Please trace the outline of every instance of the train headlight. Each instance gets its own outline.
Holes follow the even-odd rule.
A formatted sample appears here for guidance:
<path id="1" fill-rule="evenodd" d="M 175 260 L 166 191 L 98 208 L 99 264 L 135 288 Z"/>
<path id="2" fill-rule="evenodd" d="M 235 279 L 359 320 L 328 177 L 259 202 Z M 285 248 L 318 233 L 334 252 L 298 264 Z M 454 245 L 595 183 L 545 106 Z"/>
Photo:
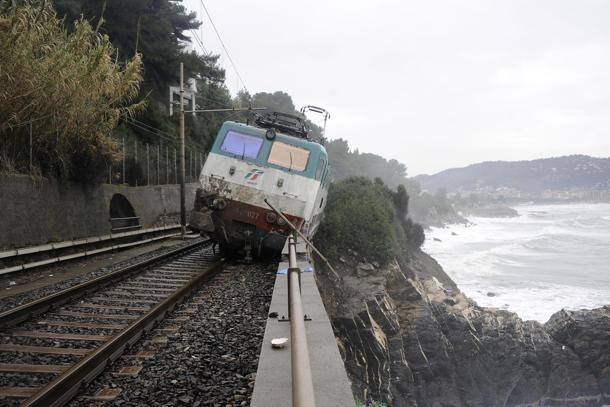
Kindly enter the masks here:
<path id="1" fill-rule="evenodd" d="M 278 219 L 276 214 L 272 212 L 268 212 L 266 215 L 266 221 L 269 223 L 275 223 L 277 220 Z"/>
<path id="2" fill-rule="evenodd" d="M 281 226 L 287 225 L 286 224 L 285 220 L 281 217 L 280 216 L 277 220 L 277 224 Z"/>

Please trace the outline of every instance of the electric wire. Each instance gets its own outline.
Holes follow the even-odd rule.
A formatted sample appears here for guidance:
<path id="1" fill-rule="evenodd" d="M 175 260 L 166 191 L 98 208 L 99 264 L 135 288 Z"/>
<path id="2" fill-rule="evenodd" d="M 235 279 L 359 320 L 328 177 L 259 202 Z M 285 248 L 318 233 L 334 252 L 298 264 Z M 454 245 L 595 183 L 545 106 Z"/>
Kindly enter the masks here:
<path id="1" fill-rule="evenodd" d="M 148 128 L 131 121 L 131 119 L 122 116 L 121 120 L 126 123 L 139 129 L 160 137 L 161 138 L 170 141 L 174 142 L 178 141 L 174 138 L 168 137 L 165 135 L 154 130 L 152 130 Z"/>
<path id="2" fill-rule="evenodd" d="M 164 134 L 169 134 L 167 133 L 162 134 L 155 131 L 142 126 L 134 122 L 129 121 L 133 119 L 122 118 L 124 122 L 142 130 L 150 133 L 171 142 L 176 143 L 177 139 L 164 136 Z M 201 144 L 191 141 L 191 147 L 186 147 L 187 151 L 188 149 L 192 150 L 195 149 L 203 151 L 205 150 Z M 155 130 L 162 131 L 151 126 L 147 126 Z"/>
<path id="3" fill-rule="evenodd" d="M 248 92 L 247 87 L 228 51 L 212 19 L 210 14 L 202 1 L 200 0 L 200 3 L 209 19 L 212 26 L 236 74 L 241 82 L 243 86 L 245 91 Z M 205 56 L 209 57 L 212 53 L 206 49 L 201 38 L 195 29 L 190 29 L 193 37 L 205 55 Z M 222 104 L 227 107 L 231 107 L 233 106 L 226 105 L 222 102 L 211 98 L 209 99 Z M 188 23 L 185 15 L 184 17 L 185 21 Z"/>
<path id="4" fill-rule="evenodd" d="M 229 103 L 212 98 L 213 97 L 205 96 L 207 97 L 202 97 L 204 103 L 207 101 L 211 101 L 217 103 L 221 105 L 220 107 L 227 108 L 231 108 L 235 107 L 229 104 Z"/>
<path id="5" fill-rule="evenodd" d="M 130 120 L 146 127 L 157 132 L 170 137 L 175 137 L 172 134 L 164 131 L 148 124 L 144 122 L 138 120 L 132 117 L 129 117 L 128 120 Z"/>
<path id="6" fill-rule="evenodd" d="M 137 128 L 141 130 L 157 136 L 164 139 L 175 143 L 177 141 L 176 136 L 134 118 L 132 117 L 124 116 L 120 118 L 124 121 L 124 122 Z M 231 112 L 224 120 L 228 119 L 244 112 Z M 203 146 L 200 144 L 191 140 L 192 145 L 199 149 L 204 150 Z M 229 106 L 230 109 L 232 106 Z"/>
<path id="7" fill-rule="evenodd" d="M 206 57 L 210 55 L 210 53 L 204 46 L 202 41 L 198 35 L 195 29 L 190 29 L 191 32 L 196 41 L 201 48 L 201 49 Z"/>
<path id="8" fill-rule="evenodd" d="M 225 52 L 236 74 L 242 84 L 245 91 L 249 94 L 247 87 L 236 66 L 226 46 L 223 41 L 215 24 L 210 14 L 202 0 L 199 0 L 210 22 L 215 33 L 219 40 L 221 45 Z"/>

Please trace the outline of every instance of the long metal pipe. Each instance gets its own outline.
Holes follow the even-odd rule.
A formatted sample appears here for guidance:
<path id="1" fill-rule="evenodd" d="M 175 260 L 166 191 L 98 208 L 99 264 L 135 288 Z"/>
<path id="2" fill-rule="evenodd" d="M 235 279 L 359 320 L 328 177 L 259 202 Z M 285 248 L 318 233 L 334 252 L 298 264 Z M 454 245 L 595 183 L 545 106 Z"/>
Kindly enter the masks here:
<path id="1" fill-rule="evenodd" d="M 289 261 L 288 278 L 289 300 L 289 309 L 291 344 L 292 397 L 292 407 L 315 407 L 315 399 L 305 326 L 304 321 L 304 315 L 301 297 L 300 276 L 301 271 L 298 267 L 296 257 L 296 240 L 293 236 L 289 236 Z"/>

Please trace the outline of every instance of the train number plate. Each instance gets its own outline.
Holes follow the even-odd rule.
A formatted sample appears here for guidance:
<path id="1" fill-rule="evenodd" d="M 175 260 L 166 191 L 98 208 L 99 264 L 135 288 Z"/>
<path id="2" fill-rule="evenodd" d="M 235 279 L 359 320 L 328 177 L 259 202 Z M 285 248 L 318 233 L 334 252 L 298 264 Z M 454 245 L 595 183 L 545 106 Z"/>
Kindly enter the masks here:
<path id="1" fill-rule="evenodd" d="M 259 216 L 259 213 L 255 211 L 251 211 L 249 210 L 244 212 L 246 212 L 247 219 L 248 218 L 252 220 L 257 220 Z"/>

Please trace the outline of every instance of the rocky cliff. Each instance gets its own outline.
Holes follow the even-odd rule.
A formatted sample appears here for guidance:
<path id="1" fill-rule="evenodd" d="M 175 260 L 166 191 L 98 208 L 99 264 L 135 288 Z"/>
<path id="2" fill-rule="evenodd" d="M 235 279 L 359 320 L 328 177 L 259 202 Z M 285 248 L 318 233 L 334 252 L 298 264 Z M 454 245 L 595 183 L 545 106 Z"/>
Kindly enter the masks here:
<path id="1" fill-rule="evenodd" d="M 411 406 L 426 407 L 471 406 L 476 407 L 515 406 L 560 406 L 565 407 L 610 405 L 610 306 L 590 311 L 558 312 L 545 325 L 532 321 L 523 321 L 514 313 L 480 307 L 464 295 L 431 257 L 418 250 L 413 250 L 406 259 L 392 262 L 386 268 L 366 263 L 354 252 L 341 258 L 336 265 L 342 281 L 331 278 L 331 273 L 319 273 L 318 280 L 357 399 L 367 403 L 375 401 L 395 407 Z"/>

